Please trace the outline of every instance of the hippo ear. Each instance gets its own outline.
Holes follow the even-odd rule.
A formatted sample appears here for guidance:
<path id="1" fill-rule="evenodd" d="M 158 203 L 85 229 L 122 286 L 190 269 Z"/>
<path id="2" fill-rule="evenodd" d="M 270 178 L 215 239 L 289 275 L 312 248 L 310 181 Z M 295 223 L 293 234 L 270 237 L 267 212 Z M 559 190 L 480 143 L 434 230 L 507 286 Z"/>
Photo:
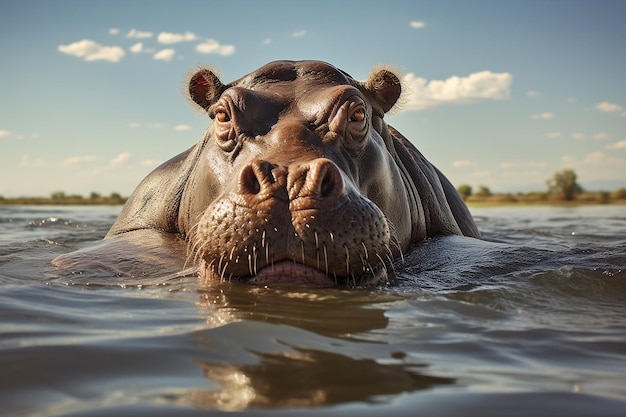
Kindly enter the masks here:
<path id="1" fill-rule="evenodd" d="M 197 105 L 206 110 L 217 101 L 217 100 L 226 89 L 226 86 L 223 85 L 215 73 L 208 69 L 204 68 L 197 71 L 189 78 L 188 89 L 190 97 Z"/>
<path id="2" fill-rule="evenodd" d="M 365 85 L 368 90 L 374 97 L 385 113 L 389 111 L 397 102 L 401 94 L 402 89 L 400 80 L 396 74 L 387 69 L 374 69 L 371 73 Z"/>

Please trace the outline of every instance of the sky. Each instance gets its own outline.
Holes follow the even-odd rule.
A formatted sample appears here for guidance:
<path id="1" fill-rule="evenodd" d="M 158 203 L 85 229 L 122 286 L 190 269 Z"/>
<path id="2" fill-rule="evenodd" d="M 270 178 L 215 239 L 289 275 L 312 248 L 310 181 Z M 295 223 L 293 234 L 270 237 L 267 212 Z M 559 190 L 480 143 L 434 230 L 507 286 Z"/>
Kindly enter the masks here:
<path id="1" fill-rule="evenodd" d="M 202 64 L 217 69 L 226 84 L 273 60 L 317 59 L 328 62 L 365 81 L 372 67 L 383 64 L 396 68 L 403 81 L 404 94 L 401 105 L 384 118 L 407 138 L 456 185 L 486 186 L 494 192 L 546 191 L 546 180 L 562 168 L 574 169 L 583 188 L 610 191 L 626 185 L 626 1 L 529 1 L 326 1 L 109 1 L 0 1 L 0 196 L 47 196 L 56 191 L 87 196 L 92 192 L 129 194 L 152 169 L 198 142 L 211 120 L 191 107 L 183 94 L 186 75 Z"/>

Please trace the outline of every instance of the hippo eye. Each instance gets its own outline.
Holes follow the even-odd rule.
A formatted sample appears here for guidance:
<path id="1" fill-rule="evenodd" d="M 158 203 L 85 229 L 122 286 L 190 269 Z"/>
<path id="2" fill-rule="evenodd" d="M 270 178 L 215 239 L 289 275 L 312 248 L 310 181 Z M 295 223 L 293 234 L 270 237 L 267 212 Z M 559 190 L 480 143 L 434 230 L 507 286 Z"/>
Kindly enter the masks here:
<path id="1" fill-rule="evenodd" d="M 366 116 L 365 114 L 365 110 L 363 109 L 356 109 L 358 110 L 354 111 L 350 117 L 350 122 L 360 122 L 364 121 Z"/>

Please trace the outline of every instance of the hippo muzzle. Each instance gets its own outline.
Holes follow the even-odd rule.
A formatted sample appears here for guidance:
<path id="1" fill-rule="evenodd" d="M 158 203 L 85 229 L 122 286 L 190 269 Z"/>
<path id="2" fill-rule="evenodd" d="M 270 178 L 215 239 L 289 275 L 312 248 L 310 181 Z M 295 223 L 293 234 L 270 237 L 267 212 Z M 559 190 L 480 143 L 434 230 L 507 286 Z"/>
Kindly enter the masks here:
<path id="1" fill-rule="evenodd" d="M 190 237 L 194 255 L 202 260 L 201 276 L 211 279 L 246 281 L 258 284 L 281 281 L 306 283 L 325 286 L 331 284 L 370 284 L 390 281 L 389 266 L 393 255 L 390 229 L 384 215 L 376 205 L 362 195 L 333 161 L 326 158 L 317 158 L 309 161 L 299 161 L 286 166 L 259 159 L 252 161 L 241 169 L 233 188 L 208 206 Z"/>

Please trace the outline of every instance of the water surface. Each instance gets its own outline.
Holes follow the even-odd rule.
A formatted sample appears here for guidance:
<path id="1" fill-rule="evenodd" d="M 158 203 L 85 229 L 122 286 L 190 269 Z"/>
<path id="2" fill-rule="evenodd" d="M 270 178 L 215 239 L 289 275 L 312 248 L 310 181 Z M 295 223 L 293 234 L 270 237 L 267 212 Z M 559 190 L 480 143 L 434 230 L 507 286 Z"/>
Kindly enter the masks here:
<path id="1" fill-rule="evenodd" d="M 399 285 L 374 289 L 304 289 L 202 284 L 196 277 L 165 270 L 161 275 L 130 278 L 99 273 L 64 274 L 49 265 L 52 258 L 102 238 L 122 207 L 0 207 L 0 414 L 10 416 L 166 416 L 209 415 L 238 410 L 247 415 L 403 415 L 526 416 L 531 415 L 622 416 L 626 407 L 626 206 L 472 208 L 473 214 L 487 242 L 461 237 L 434 238 L 421 243 L 395 267 Z"/>

